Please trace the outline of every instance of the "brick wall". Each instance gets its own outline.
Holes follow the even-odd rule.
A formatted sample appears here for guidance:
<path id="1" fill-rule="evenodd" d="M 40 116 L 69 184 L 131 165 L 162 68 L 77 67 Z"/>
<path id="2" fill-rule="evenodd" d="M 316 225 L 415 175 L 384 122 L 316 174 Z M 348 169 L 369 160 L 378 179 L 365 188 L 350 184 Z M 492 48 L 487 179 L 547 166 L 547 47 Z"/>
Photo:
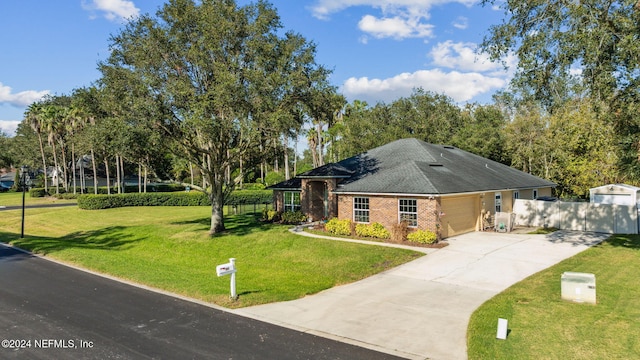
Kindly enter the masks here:
<path id="1" fill-rule="evenodd" d="M 379 222 L 390 231 L 399 221 L 398 214 L 398 203 L 399 197 L 389 196 L 368 196 L 369 200 L 369 211 L 370 223 Z M 437 233 L 438 215 L 440 207 L 439 199 L 420 198 L 412 197 L 401 197 L 408 199 L 417 199 L 418 223 L 418 229 L 429 230 Z M 338 217 L 341 219 L 348 219 L 353 220 L 353 195 L 340 195 L 338 198 Z"/>

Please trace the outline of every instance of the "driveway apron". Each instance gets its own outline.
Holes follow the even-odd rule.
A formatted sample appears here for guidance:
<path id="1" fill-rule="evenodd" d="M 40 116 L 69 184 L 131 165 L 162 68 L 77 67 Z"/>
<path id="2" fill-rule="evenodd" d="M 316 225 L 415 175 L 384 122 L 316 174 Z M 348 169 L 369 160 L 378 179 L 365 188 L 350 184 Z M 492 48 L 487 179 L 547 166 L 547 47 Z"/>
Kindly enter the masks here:
<path id="1" fill-rule="evenodd" d="M 466 359 L 466 333 L 470 316 L 481 304 L 515 283 L 529 276 L 576 254 L 605 239 L 610 235 L 579 232 L 560 231 L 547 235 L 534 235 L 475 232 L 447 239 L 449 245 L 411 262 L 355 283 L 337 287 L 297 300 L 233 310 L 238 314 L 322 336 L 366 347 L 411 359 Z"/>

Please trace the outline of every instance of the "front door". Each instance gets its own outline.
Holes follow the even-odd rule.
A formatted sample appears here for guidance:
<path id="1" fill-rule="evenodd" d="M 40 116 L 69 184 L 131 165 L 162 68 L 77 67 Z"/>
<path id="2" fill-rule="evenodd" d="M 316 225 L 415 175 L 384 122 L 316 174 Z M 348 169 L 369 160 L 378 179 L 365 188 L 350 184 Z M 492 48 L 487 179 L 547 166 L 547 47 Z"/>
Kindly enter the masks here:
<path id="1" fill-rule="evenodd" d="M 329 215 L 329 203 L 328 192 L 328 188 L 326 183 L 322 183 L 324 184 L 323 191 L 323 207 L 324 219 L 328 219 Z"/>

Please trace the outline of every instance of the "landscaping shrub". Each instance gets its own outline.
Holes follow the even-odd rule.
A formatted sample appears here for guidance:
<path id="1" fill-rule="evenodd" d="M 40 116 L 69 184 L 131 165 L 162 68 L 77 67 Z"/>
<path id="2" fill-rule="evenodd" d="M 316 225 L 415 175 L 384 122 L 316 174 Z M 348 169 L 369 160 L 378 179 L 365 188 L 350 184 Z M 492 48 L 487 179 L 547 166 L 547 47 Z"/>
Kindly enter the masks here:
<path id="1" fill-rule="evenodd" d="M 135 192 L 119 194 L 106 195 L 84 194 L 78 196 L 78 206 L 82 209 L 101 209 L 128 206 L 206 206 L 211 205 L 207 194 L 195 191 L 189 192 L 177 191 L 175 192 L 153 192 L 141 193 Z M 267 204 L 272 202 L 272 190 L 257 191 L 242 190 L 233 192 L 228 198 L 225 205 Z"/>
<path id="2" fill-rule="evenodd" d="M 31 188 L 29 191 L 29 196 L 33 198 L 44 197 L 48 195 L 44 188 Z"/>
<path id="3" fill-rule="evenodd" d="M 381 224 L 377 222 L 370 224 L 357 224 L 355 227 L 355 234 L 360 237 L 369 237 L 381 239 L 387 239 L 391 237 L 391 233 Z"/>
<path id="4" fill-rule="evenodd" d="M 79 193 L 75 194 L 71 193 L 58 193 L 60 194 L 56 194 L 53 196 L 59 199 L 77 199 L 77 195 L 78 196 L 81 194 Z"/>
<path id="5" fill-rule="evenodd" d="M 306 221 L 306 215 L 305 215 L 300 211 L 287 211 L 281 214 L 282 223 L 286 224 L 297 224 Z"/>
<path id="6" fill-rule="evenodd" d="M 400 243 L 406 240 L 407 239 L 408 231 L 408 222 L 406 221 L 401 221 L 400 223 L 396 224 L 392 227 L 392 240 L 395 242 Z"/>
<path id="7" fill-rule="evenodd" d="M 261 183 L 245 183 L 241 186 L 243 187 L 239 190 L 254 190 L 252 191 L 259 190 L 263 190 L 265 189 L 265 185 Z"/>
<path id="8" fill-rule="evenodd" d="M 325 224 L 325 229 L 329 232 L 338 235 L 342 235 L 347 236 L 352 234 L 352 227 L 351 220 L 347 219 L 341 220 L 337 218 L 333 218 Z"/>
<path id="9" fill-rule="evenodd" d="M 272 203 L 273 199 L 273 190 L 236 190 L 231 193 L 224 203 L 227 205 L 237 205 L 260 204 L 267 204 Z"/>
<path id="10" fill-rule="evenodd" d="M 264 208 L 262 211 L 262 220 L 272 222 L 279 221 L 279 219 L 280 215 L 278 211 L 272 209 Z"/>
<path id="11" fill-rule="evenodd" d="M 206 206 L 210 204 L 207 194 L 196 192 L 175 192 L 173 193 L 130 193 L 110 195 L 82 195 L 78 196 L 78 207 L 82 209 L 89 209 L 87 210 L 114 208 L 128 206 Z"/>
<path id="12" fill-rule="evenodd" d="M 423 244 L 433 244 L 437 242 L 437 236 L 434 232 L 427 230 L 417 230 L 407 235 L 407 241 Z"/>

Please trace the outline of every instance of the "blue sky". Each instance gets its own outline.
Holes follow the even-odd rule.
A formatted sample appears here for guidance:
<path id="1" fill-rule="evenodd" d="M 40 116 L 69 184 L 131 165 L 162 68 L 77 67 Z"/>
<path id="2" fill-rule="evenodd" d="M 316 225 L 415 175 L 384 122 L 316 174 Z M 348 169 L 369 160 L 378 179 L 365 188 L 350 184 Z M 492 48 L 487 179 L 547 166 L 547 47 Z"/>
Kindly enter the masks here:
<path id="1" fill-rule="evenodd" d="M 492 7 L 481 7 L 476 0 L 272 0 L 286 30 L 298 32 L 317 45 L 316 61 L 333 70 L 331 81 L 351 102 L 355 99 L 364 100 L 372 105 L 381 101 L 389 103 L 398 98 L 410 95 L 413 89 L 419 88 L 448 95 L 460 104 L 471 102 L 489 102 L 492 94 L 507 85 L 510 74 L 499 64 L 489 62 L 486 57 L 475 53 L 475 48 L 491 25 L 501 22 L 503 11 Z M 0 130 L 12 136 L 27 106 L 47 94 L 59 95 L 68 94 L 75 88 L 89 86 L 100 77 L 96 63 L 108 57 L 109 36 L 118 33 L 127 19 L 146 13 L 154 14 L 165 1 L 159 0 L 67 0 L 61 1 L 21 0 L 0 1 Z M 251 1 L 237 0 L 243 6 Z"/>

